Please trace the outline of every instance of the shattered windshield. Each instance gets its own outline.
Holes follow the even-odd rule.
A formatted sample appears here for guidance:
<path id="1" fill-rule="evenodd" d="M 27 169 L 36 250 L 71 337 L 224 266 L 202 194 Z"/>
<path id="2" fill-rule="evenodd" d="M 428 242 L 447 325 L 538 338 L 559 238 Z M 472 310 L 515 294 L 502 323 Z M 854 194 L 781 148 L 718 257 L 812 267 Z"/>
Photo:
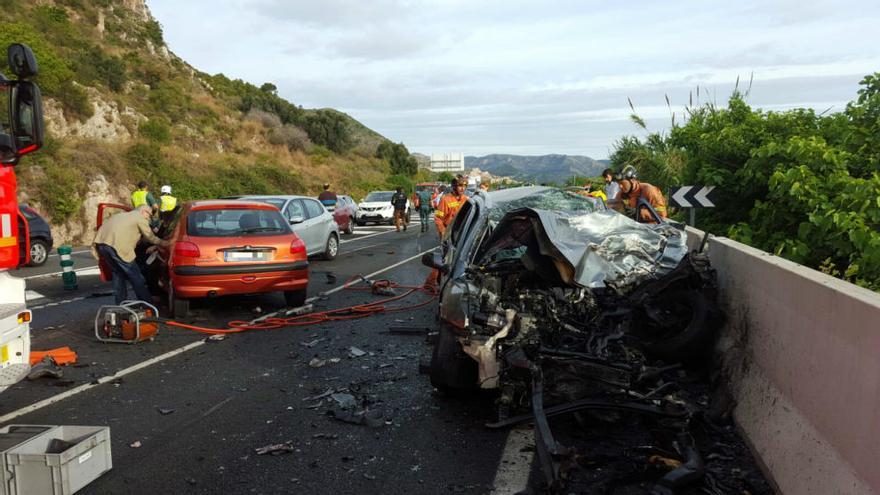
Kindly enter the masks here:
<path id="1" fill-rule="evenodd" d="M 599 198 L 590 198 L 574 194 L 557 189 L 552 188 L 539 191 L 524 197 L 505 202 L 495 202 L 489 212 L 490 221 L 499 222 L 507 212 L 523 208 L 529 208 L 545 210 L 589 213 L 607 209 Z"/>

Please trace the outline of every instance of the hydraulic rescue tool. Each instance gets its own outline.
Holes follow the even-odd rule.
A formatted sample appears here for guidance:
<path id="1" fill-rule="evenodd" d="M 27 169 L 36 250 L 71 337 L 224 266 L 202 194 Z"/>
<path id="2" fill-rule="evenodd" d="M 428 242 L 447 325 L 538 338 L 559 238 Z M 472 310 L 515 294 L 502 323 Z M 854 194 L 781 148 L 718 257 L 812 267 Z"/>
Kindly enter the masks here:
<path id="1" fill-rule="evenodd" d="M 132 344 L 146 340 L 153 340 L 158 332 L 159 328 L 159 314 L 156 307 L 143 301 L 135 300 L 131 301 L 124 301 L 118 305 L 106 305 L 100 307 L 95 319 L 95 336 L 99 341 L 111 343 L 125 343 Z"/>

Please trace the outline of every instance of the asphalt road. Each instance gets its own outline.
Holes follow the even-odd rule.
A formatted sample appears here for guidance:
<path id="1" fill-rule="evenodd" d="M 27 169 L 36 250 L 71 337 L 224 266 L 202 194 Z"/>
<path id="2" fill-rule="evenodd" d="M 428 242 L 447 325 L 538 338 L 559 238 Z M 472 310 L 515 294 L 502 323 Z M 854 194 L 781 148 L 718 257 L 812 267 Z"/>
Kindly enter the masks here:
<path id="1" fill-rule="evenodd" d="M 75 253 L 79 290 L 63 291 L 55 256 L 44 267 L 23 269 L 15 275 L 28 278 L 29 306 L 33 311 L 32 347 L 35 351 L 68 345 L 80 354 L 77 366 L 64 368 L 64 378 L 22 382 L 3 393 L 0 402 L 0 424 L 70 424 L 111 426 L 114 468 L 85 489 L 82 493 L 375 493 L 391 489 L 406 493 L 485 493 L 491 491 L 508 433 L 486 430 L 482 424 L 494 418 L 490 399 L 448 399 L 435 394 L 426 376 L 418 374 L 419 361 L 430 356 L 424 337 L 387 334 L 389 325 L 434 325 L 433 305 L 405 313 L 382 314 L 362 320 L 233 335 L 220 342 L 205 343 L 205 335 L 178 329 L 164 329 L 154 341 L 133 345 L 96 343 L 92 321 L 99 305 L 112 303 L 109 284 L 100 283 L 88 252 Z M 400 234 L 383 227 L 363 228 L 353 236 L 344 236 L 339 257 L 332 262 L 313 260 L 310 264 L 310 297 L 333 290 L 354 275 L 383 271 L 375 276 L 406 284 L 422 284 L 429 271 L 418 262 L 419 254 L 437 246 L 436 233 L 420 234 L 417 227 Z M 248 319 L 283 307 L 283 297 L 275 295 L 223 298 L 195 305 L 190 321 L 200 325 L 220 327 L 232 319 Z M 327 416 L 336 403 L 332 398 L 308 399 L 330 391 L 350 394 L 382 415 L 378 428 L 342 422 Z M 361 291 L 337 290 L 315 301 L 318 308 L 334 308 L 370 301 L 377 297 Z M 256 455 L 255 448 L 289 441 L 294 451 L 284 455 Z M 186 346 L 187 350 L 130 373 L 130 368 Z M 35 410 L 31 405 L 58 399 L 61 393 L 70 396 Z M 309 366 L 314 357 L 327 362 L 321 367 Z M 405 302 L 416 303 L 426 297 L 418 293 Z M 368 353 L 353 358 L 351 346 Z"/>

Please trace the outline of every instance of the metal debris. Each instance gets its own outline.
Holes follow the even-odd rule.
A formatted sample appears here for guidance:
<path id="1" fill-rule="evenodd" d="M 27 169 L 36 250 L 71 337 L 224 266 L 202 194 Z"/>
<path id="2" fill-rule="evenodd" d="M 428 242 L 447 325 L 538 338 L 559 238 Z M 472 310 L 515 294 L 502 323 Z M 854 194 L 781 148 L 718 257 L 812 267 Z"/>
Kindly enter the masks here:
<path id="1" fill-rule="evenodd" d="M 362 357 L 363 356 L 367 354 L 368 353 L 356 347 L 351 346 L 349 350 L 349 357 L 354 358 Z"/>
<path id="2" fill-rule="evenodd" d="M 283 443 L 266 445 L 265 447 L 256 448 L 254 452 L 258 455 L 271 455 L 273 456 L 282 455 L 294 452 L 293 441 L 289 440 Z"/>

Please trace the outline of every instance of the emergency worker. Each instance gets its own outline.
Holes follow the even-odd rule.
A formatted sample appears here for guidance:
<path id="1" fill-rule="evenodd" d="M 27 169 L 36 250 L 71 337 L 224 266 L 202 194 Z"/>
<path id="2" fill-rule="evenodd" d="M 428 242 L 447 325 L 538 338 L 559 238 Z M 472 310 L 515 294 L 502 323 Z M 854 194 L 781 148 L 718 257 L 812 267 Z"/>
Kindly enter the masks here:
<path id="1" fill-rule="evenodd" d="M 172 195 L 172 189 L 170 185 L 163 185 L 160 189 L 160 204 L 159 209 L 160 213 L 167 213 L 172 211 L 176 208 L 177 204 L 177 198 Z"/>
<path id="2" fill-rule="evenodd" d="M 420 232 L 427 232 L 428 228 L 428 221 L 432 207 L 432 202 L 431 195 L 427 189 L 423 189 L 416 192 L 416 201 L 415 203 L 419 213 L 421 228 Z"/>
<path id="3" fill-rule="evenodd" d="M 459 175 L 451 182 L 451 191 L 442 196 L 435 211 L 435 224 L 438 230 L 439 235 L 442 238 L 446 230 L 451 223 L 461 207 L 468 199 L 464 192 L 467 185 L 466 179 Z"/>
<path id="4" fill-rule="evenodd" d="M 150 207 L 151 211 L 156 211 L 160 208 L 158 202 L 149 191 L 149 184 L 145 181 L 140 181 L 137 185 L 137 190 L 134 191 L 131 196 L 131 200 L 133 208 L 137 208 L 141 206 L 146 205 Z"/>
<path id="5" fill-rule="evenodd" d="M 407 231 L 406 211 L 408 199 L 405 193 L 403 193 L 402 187 L 397 187 L 395 193 L 391 199 L 391 203 L 394 209 L 394 223 L 397 231 L 399 232 L 402 226 L 404 231 Z"/>
<path id="6" fill-rule="evenodd" d="M 667 206 L 665 198 L 659 188 L 648 183 L 643 183 L 633 176 L 618 180 L 621 200 L 624 206 L 634 209 L 638 209 L 637 214 L 637 221 L 644 223 L 657 223 L 651 214 L 648 209 L 638 207 L 638 203 L 640 199 L 644 199 L 657 213 L 663 219 L 667 218 Z"/>

